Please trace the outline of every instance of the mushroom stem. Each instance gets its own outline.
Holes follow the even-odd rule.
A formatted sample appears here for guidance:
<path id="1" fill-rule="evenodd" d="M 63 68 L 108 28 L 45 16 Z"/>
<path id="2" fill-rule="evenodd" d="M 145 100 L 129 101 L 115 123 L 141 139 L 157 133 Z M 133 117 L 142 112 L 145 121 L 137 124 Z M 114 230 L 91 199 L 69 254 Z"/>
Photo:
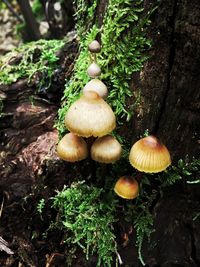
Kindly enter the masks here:
<path id="1" fill-rule="evenodd" d="M 92 145 L 97 138 L 96 138 L 92 136 L 90 136 L 92 137 L 84 138 L 87 144 L 88 148 L 89 152 L 90 150 Z"/>
<path id="2" fill-rule="evenodd" d="M 93 54 L 91 53 L 89 53 L 90 62 L 93 63 L 94 59 L 93 61 Z"/>
<path id="3" fill-rule="evenodd" d="M 116 249 L 116 254 L 120 265 L 124 264 L 123 263 L 123 262 L 120 255 Z"/>
<path id="4" fill-rule="evenodd" d="M 93 55 L 93 59 L 96 64 L 97 62 L 97 57 L 95 53 Z"/>
<path id="5" fill-rule="evenodd" d="M 90 62 L 93 63 L 97 63 L 97 55 L 95 53 L 91 53 L 90 51 Z"/>
<path id="6" fill-rule="evenodd" d="M 90 163 L 91 175 L 91 182 L 94 183 L 95 183 L 96 179 L 96 175 L 97 167 L 96 169 L 96 164 L 90 157 L 89 161 L 90 159 Z"/>
<path id="7" fill-rule="evenodd" d="M 142 172 L 141 172 L 137 170 L 136 169 L 136 174 L 135 178 L 139 184 L 140 184 L 143 177 L 142 174 Z"/>
<path id="8" fill-rule="evenodd" d="M 91 155 L 89 158 L 89 166 L 91 177 L 91 181 L 92 183 L 96 181 L 96 165 L 95 161 L 92 160 Z M 92 145 L 96 139 L 95 137 L 91 136 L 92 137 L 84 138 L 87 144 L 88 150 L 89 152 L 90 150 Z"/>
<path id="9" fill-rule="evenodd" d="M 100 178 L 98 182 L 99 186 L 102 188 L 106 187 L 105 186 L 106 178 L 106 174 L 108 174 L 109 170 L 109 165 L 111 164 L 99 163 L 100 170 L 99 173 Z"/>

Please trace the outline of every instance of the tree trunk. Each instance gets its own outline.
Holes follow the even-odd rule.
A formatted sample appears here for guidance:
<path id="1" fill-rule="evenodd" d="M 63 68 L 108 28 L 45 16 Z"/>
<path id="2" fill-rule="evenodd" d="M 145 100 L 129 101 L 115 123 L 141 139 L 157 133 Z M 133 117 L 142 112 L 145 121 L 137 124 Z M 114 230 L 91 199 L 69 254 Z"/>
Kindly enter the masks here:
<path id="1" fill-rule="evenodd" d="M 30 4 L 28 0 L 18 0 L 18 3 L 20 7 L 22 13 L 26 24 L 26 30 L 28 34 L 27 39 L 28 40 L 35 40 L 35 41 L 40 39 L 41 35 L 39 30 L 39 26 L 35 18 L 31 8 Z"/>
<path id="2" fill-rule="evenodd" d="M 200 3 L 198 0 L 192 1 L 186 1 L 173 0 L 169 1 L 161 1 L 159 6 L 152 20 L 152 24 L 149 28 L 149 36 L 154 42 L 149 54 L 149 60 L 145 63 L 144 68 L 140 75 L 137 74 L 133 76 L 132 85 L 133 90 L 138 90 L 138 82 L 142 97 L 142 101 L 139 110 L 134 119 L 133 123 L 135 131 L 134 139 L 143 133 L 148 128 L 149 132 L 157 135 L 166 143 L 175 159 L 184 158 L 187 153 L 190 157 L 199 155 L 199 151 L 200 115 L 199 111 L 200 107 L 200 72 L 199 68 L 200 60 L 200 33 L 199 29 L 200 23 Z"/>

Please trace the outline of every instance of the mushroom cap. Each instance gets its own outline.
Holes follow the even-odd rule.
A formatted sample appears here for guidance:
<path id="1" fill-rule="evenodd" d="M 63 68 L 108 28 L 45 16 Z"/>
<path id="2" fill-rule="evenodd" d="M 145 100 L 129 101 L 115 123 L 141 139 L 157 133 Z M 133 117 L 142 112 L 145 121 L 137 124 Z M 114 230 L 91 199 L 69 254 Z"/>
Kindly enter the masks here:
<path id="1" fill-rule="evenodd" d="M 97 93 L 100 97 L 105 98 L 107 97 L 108 91 L 107 87 L 101 80 L 97 79 L 93 79 L 91 80 L 87 83 L 83 89 L 83 92 L 88 91 L 93 91 Z"/>
<path id="2" fill-rule="evenodd" d="M 84 159 L 87 158 L 88 154 L 89 154 L 88 151 L 87 145 L 83 138 L 75 135 L 76 134 L 70 133 L 68 133 L 61 139 L 57 146 L 57 153 L 60 158 L 66 161 L 73 162 L 79 161 Z"/>
<path id="3" fill-rule="evenodd" d="M 91 64 L 90 65 L 87 70 L 87 74 L 92 78 L 95 78 L 100 76 L 101 74 L 101 68 L 94 62 Z"/>
<path id="4" fill-rule="evenodd" d="M 115 185 L 114 190 L 117 195 L 125 199 L 132 199 L 136 198 L 139 194 L 139 185 L 137 181 L 137 180 L 130 176 L 123 176 L 119 178 Z"/>
<path id="5" fill-rule="evenodd" d="M 164 170 L 171 164 L 171 160 L 169 152 L 167 148 L 154 136 L 148 136 L 139 140 L 132 146 L 129 157 L 129 160 L 132 166 L 138 170 L 142 172 L 149 173 L 155 173 L 160 172 Z"/>
<path id="6" fill-rule="evenodd" d="M 107 135 L 97 139 L 93 144 L 91 148 L 91 156 L 93 160 L 103 163 L 112 163 L 116 161 L 120 158 L 122 150 L 120 143 L 112 136 L 111 135 Z"/>
<path id="7" fill-rule="evenodd" d="M 96 93 L 91 91 L 83 92 L 83 95 L 78 100 L 73 103 L 66 114 L 65 119 L 65 124 L 68 129 L 72 132 L 80 136 L 86 137 L 90 137 L 92 136 L 96 137 L 100 137 L 105 135 L 111 132 L 116 126 L 116 119 L 114 114 L 110 106 Z"/>
<path id="8" fill-rule="evenodd" d="M 97 53 L 100 52 L 101 48 L 101 47 L 100 43 L 96 40 L 94 40 L 89 44 L 88 49 L 89 51 L 93 53 Z"/>

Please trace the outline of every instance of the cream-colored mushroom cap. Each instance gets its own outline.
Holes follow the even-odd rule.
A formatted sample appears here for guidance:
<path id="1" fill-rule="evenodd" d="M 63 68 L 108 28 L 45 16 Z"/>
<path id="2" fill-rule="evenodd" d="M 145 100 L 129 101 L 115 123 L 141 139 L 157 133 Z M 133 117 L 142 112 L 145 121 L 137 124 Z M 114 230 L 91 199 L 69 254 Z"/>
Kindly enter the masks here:
<path id="1" fill-rule="evenodd" d="M 83 138 L 75 135 L 76 134 L 70 133 L 68 133 L 62 138 L 58 144 L 57 149 L 57 153 L 60 158 L 66 161 L 73 162 L 79 161 L 84 159 L 87 158 L 88 154 L 88 150 L 87 145 Z"/>
<path id="2" fill-rule="evenodd" d="M 83 90 L 83 92 L 88 91 L 93 91 L 97 93 L 100 97 L 105 98 L 107 97 L 108 92 L 107 87 L 101 80 L 97 79 L 92 79 L 92 80 L 88 82 L 85 86 Z"/>
<path id="3" fill-rule="evenodd" d="M 114 114 L 110 106 L 96 93 L 91 91 L 83 92 L 83 95 L 76 101 L 72 104 L 67 113 L 65 117 L 65 124 L 68 129 L 72 132 L 80 136 L 87 137 L 93 136 L 96 137 L 100 137 L 105 135 L 111 132 L 116 126 L 116 119 Z"/>
<path id="4" fill-rule="evenodd" d="M 101 69 L 94 61 L 88 68 L 87 70 L 87 74 L 92 78 L 96 78 L 100 76 L 101 74 Z"/>
<path id="5" fill-rule="evenodd" d="M 171 160 L 169 152 L 167 148 L 154 136 L 150 136 L 143 138 L 138 141 L 132 146 L 129 157 L 129 160 L 132 166 L 138 170 L 142 172 L 151 173 L 155 173 L 160 172 L 164 170 L 171 164 Z"/>
<path id="6" fill-rule="evenodd" d="M 91 148 L 91 156 L 93 160 L 103 163 L 112 163 L 116 161 L 120 158 L 122 150 L 120 143 L 112 136 L 111 135 L 107 135 L 97 139 L 93 144 Z"/>

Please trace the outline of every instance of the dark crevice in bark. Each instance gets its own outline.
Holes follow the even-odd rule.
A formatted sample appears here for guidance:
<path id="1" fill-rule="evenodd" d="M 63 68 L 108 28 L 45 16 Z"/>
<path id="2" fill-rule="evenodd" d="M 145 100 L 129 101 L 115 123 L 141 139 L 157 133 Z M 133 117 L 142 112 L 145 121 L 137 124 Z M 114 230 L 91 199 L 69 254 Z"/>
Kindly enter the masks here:
<path id="1" fill-rule="evenodd" d="M 99 0 L 98 7 L 97 5 L 96 17 L 96 21 L 99 28 L 101 28 L 102 24 L 103 24 L 103 20 L 107 9 L 108 4 L 108 0 Z"/>
<path id="2" fill-rule="evenodd" d="M 169 26 L 170 26 L 172 30 L 169 44 L 171 45 L 169 55 L 168 66 L 169 66 L 167 74 L 167 84 L 165 92 L 163 94 L 163 98 L 161 104 L 159 113 L 154 126 L 154 131 L 153 131 L 155 134 L 156 135 L 159 129 L 162 116 L 166 107 L 166 103 L 169 90 L 170 90 L 171 82 L 170 80 L 171 76 L 171 72 L 173 67 L 175 56 L 176 47 L 175 36 L 175 25 L 178 8 L 178 1 L 180 0 L 174 0 L 173 10 L 171 18 L 169 22 Z"/>
<path id="3" fill-rule="evenodd" d="M 191 258 L 194 262 L 197 265 L 195 266 L 200 266 L 200 262 L 197 257 L 197 253 L 195 243 L 194 230 L 192 226 L 188 223 L 184 225 L 187 227 L 185 228 L 187 228 L 190 235 L 191 241 Z"/>

